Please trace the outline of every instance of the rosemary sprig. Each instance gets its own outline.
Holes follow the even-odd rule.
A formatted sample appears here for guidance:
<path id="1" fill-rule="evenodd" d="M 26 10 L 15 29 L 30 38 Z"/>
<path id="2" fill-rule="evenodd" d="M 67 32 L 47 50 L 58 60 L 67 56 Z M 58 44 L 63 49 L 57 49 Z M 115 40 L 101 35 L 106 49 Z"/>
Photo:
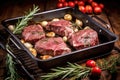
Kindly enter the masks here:
<path id="1" fill-rule="evenodd" d="M 39 10 L 38 6 L 34 6 L 33 4 L 33 10 L 30 9 L 28 13 L 20 20 L 16 23 L 15 27 L 15 31 L 14 29 L 13 34 L 17 34 L 21 32 L 23 28 L 27 25 L 28 21 L 32 19 L 34 14 Z M 18 74 L 16 72 L 15 66 L 15 62 L 13 60 L 12 56 L 9 54 L 7 54 L 6 64 L 8 69 L 8 77 L 4 80 L 17 80 L 18 76 Z M 8 42 L 6 45 L 6 49 L 11 49 L 9 46 Z"/>
<path id="2" fill-rule="evenodd" d="M 12 32 L 15 34 L 21 33 L 22 29 L 27 25 L 28 21 L 32 19 L 34 14 L 39 11 L 39 10 L 38 6 L 34 6 L 33 4 L 33 10 L 30 9 L 28 13 L 26 13 L 26 15 L 19 21 L 18 22 L 15 26 L 16 26 L 14 31 Z"/>
<path id="3" fill-rule="evenodd" d="M 91 73 L 91 71 L 92 69 L 88 67 L 79 65 L 77 64 L 68 63 L 68 66 L 66 67 L 57 67 L 57 68 L 50 70 L 53 72 L 49 73 L 45 74 L 46 75 L 41 76 L 42 80 L 53 80 L 57 78 L 60 78 L 58 79 L 62 80 L 66 78 L 69 78 L 71 80 L 82 79 L 88 77 Z M 110 72 L 111 73 L 113 73 L 115 71 L 118 61 L 119 63 L 120 57 L 119 55 L 118 57 L 114 56 L 113 58 L 113 56 L 108 59 L 110 60 L 103 59 L 100 61 L 98 62 L 97 60 L 97 66 L 102 70 L 106 70 Z"/>
<path id="4" fill-rule="evenodd" d="M 108 59 L 110 60 L 102 59 L 102 61 L 98 61 L 97 64 L 102 70 L 106 70 L 110 72 L 111 73 L 112 73 L 116 72 L 116 66 L 119 61 L 120 57 L 120 55 L 116 56 L 112 56 Z"/>
<path id="5" fill-rule="evenodd" d="M 52 80 L 59 77 L 61 78 L 61 80 L 67 77 L 72 78 L 74 77 L 74 79 L 84 78 L 88 76 L 91 70 L 91 68 L 87 67 L 84 66 L 84 67 L 77 64 L 68 63 L 68 66 L 63 68 L 64 67 L 58 67 L 54 69 L 52 69 L 53 73 L 49 73 L 46 75 L 41 76 L 42 80 Z"/>
<path id="6" fill-rule="evenodd" d="M 16 72 L 15 65 L 14 65 L 15 63 L 12 59 L 12 58 L 10 54 L 7 54 L 7 59 L 6 63 L 8 66 L 8 73 L 7 71 L 8 77 L 4 80 L 16 80 L 20 77 L 19 76 Z"/>
<path id="7" fill-rule="evenodd" d="M 7 66 L 8 72 L 7 73 L 8 77 L 4 80 L 18 80 L 16 79 L 20 77 L 19 76 L 16 72 L 15 66 L 15 62 L 13 60 L 12 56 L 9 54 L 7 54 L 6 65 L 9 65 Z M 11 49 L 7 43 L 6 45 L 6 49 L 10 49 L 11 51 Z"/>

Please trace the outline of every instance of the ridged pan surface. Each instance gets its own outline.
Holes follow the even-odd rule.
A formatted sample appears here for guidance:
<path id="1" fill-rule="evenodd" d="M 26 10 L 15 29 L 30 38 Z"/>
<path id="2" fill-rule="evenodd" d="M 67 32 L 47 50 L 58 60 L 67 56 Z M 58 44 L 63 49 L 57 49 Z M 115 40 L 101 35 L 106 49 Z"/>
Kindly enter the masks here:
<path id="1" fill-rule="evenodd" d="M 18 20 L 19 19 L 23 18 L 21 17 L 14 18 L 10 19 L 7 19 L 3 21 L 2 22 L 3 25 L 9 33 L 14 39 L 17 43 L 22 49 L 26 50 L 27 54 L 32 57 L 32 58 L 38 62 L 39 67 L 43 69 L 47 69 L 61 65 L 62 65 L 68 62 L 72 62 L 79 61 L 87 59 L 98 56 L 99 55 L 105 55 L 105 54 L 110 52 L 113 49 L 115 41 L 119 38 L 114 34 L 105 28 L 97 22 L 87 15 L 82 13 L 75 9 L 67 7 L 68 8 L 64 8 L 52 10 L 39 13 L 35 14 L 33 19 L 32 20 L 36 22 L 46 20 L 50 20 L 54 18 L 60 18 L 64 16 L 65 14 L 69 13 L 73 15 L 75 17 L 82 20 L 84 24 L 84 26 L 89 26 L 98 33 L 100 44 L 95 46 L 86 48 L 79 50 L 75 50 L 68 54 L 61 55 L 45 60 L 40 59 L 33 56 L 29 50 L 21 43 L 19 38 L 15 35 L 7 28 L 9 24 L 10 25 L 15 25 L 15 24 Z"/>

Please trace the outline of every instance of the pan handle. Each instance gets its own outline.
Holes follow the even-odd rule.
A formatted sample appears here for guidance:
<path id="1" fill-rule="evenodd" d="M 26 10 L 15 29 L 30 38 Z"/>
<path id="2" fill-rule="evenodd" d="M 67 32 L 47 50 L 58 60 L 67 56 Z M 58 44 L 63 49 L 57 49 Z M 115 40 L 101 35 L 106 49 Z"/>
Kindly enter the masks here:
<path id="1" fill-rule="evenodd" d="M 106 28 L 110 30 L 110 28 L 113 32 L 114 33 L 115 33 L 112 27 L 106 22 L 97 16 L 95 15 L 90 16 L 93 18 L 95 18 L 105 25 L 106 25 L 105 29 Z M 114 46 L 114 49 L 118 51 L 119 52 L 120 52 L 120 48 L 116 46 Z"/>
<path id="2" fill-rule="evenodd" d="M 110 30 L 111 28 L 111 26 L 106 22 L 97 16 L 95 15 L 90 16 L 93 18 L 95 18 L 105 25 L 107 27 L 104 27 Z"/>
<path id="3" fill-rule="evenodd" d="M 15 61 L 19 64 L 22 69 L 26 74 L 28 76 L 29 80 L 35 80 L 33 75 L 30 74 L 24 66 L 23 66 L 21 61 L 8 49 L 7 49 L 5 45 L 7 44 L 5 43 L 4 43 L 1 41 L 0 42 L 0 48 L 5 51 L 13 57 Z M 2 40 L 4 41 L 5 39 L 2 35 L 4 34 L 1 33 L 2 31 L 0 29 L 0 36 L 0 40 Z"/>
<path id="4" fill-rule="evenodd" d="M 33 75 L 31 75 L 23 65 L 21 61 L 8 49 L 5 50 L 15 59 L 15 60 L 20 66 L 22 69 L 26 74 L 29 78 L 29 80 L 35 80 Z"/>

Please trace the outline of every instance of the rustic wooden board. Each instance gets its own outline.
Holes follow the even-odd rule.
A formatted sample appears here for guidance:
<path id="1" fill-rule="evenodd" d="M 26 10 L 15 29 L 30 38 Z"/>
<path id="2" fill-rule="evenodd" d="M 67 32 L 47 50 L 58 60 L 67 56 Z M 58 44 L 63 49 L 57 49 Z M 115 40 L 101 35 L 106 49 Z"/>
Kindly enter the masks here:
<path id="1" fill-rule="evenodd" d="M 4 19 L 17 17 L 22 16 L 24 15 L 26 11 L 30 11 L 28 10 L 34 6 L 32 5 L 37 5 L 40 9 L 39 13 L 40 12 L 44 11 L 44 9 L 45 1 L 43 0 L 34 0 L 36 1 L 32 0 L 16 0 L 18 1 L 12 0 L 12 1 L 8 1 L 2 4 L 4 5 L 1 5 L 0 10 L 0 21 L 4 20 Z"/>
<path id="2" fill-rule="evenodd" d="M 46 2 L 46 9 L 44 10 L 50 10 L 58 8 L 56 7 L 58 0 L 50 0 Z"/>
<path id="3" fill-rule="evenodd" d="M 4 19 L 16 17 L 25 15 L 24 14 L 24 11 L 27 11 L 30 7 L 31 9 L 33 4 L 34 4 L 39 6 L 41 10 L 39 12 L 45 11 L 47 10 L 56 9 L 56 4 L 58 0 L 16 0 L 18 1 L 14 0 L 10 0 L 12 1 L 7 0 L 2 2 L 4 2 L 4 3 L 0 5 L 0 21 L 4 20 Z M 115 8 L 117 7 L 114 8 L 114 9 L 110 7 L 107 7 L 107 12 L 110 14 L 105 15 L 107 14 L 103 13 L 100 15 L 96 15 L 105 21 L 112 26 L 113 29 L 115 33 L 116 34 L 120 37 L 120 7 Z M 5 75 L 4 76 L 5 70 L 5 56 L 6 54 L 2 51 L 0 49 L 0 58 L 3 58 L 0 62 L 0 80 L 5 80 L 3 79 Z M 119 74 L 120 76 L 120 70 L 118 66 L 118 72 L 117 77 L 115 77 L 112 79 L 115 80 L 115 79 L 116 78 L 116 80 L 119 80 L 120 80 Z M 114 44 L 118 47 L 119 49 L 120 47 L 120 39 Z M 104 73 L 103 74 L 105 78 L 104 80 L 110 80 L 109 77 L 107 79 Z M 117 53 L 119 52 L 112 51 L 111 54 Z M 107 6 L 111 6 L 110 4 Z M 0 24 L 0 28 L 2 27 Z M 101 80 L 103 80 L 102 78 Z M 4 58 L 3 57 L 4 55 Z"/>
<path id="4" fill-rule="evenodd" d="M 110 10 L 109 13 L 109 17 L 111 24 L 112 28 L 113 27 L 115 33 L 119 38 L 120 36 L 120 8 L 117 8 L 117 10 Z M 120 47 L 120 37 L 119 40 L 118 40 L 116 45 L 119 47 Z M 110 11 L 114 12 L 115 13 L 110 13 Z"/>

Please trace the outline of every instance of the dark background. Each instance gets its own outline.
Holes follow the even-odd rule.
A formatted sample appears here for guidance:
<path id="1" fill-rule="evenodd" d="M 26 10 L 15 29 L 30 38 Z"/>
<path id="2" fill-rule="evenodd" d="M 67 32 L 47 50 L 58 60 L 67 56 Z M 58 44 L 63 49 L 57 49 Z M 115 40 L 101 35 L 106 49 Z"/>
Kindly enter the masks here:
<path id="1" fill-rule="evenodd" d="M 28 11 L 29 8 L 32 8 L 33 4 L 37 5 L 39 6 L 41 10 L 38 12 L 40 12 L 44 11 L 49 10 L 57 8 L 55 7 L 57 2 L 57 0 L 0 0 L 0 22 L 5 19 L 12 18 L 20 16 L 23 16 L 25 11 Z M 120 11 L 119 0 L 95 0 L 95 1 L 103 3 L 105 6 L 105 8 L 104 9 L 107 14 L 108 17 L 111 23 L 110 25 L 113 27 L 114 27 L 115 34 L 117 34 L 120 38 Z M 0 80 L 5 80 L 2 78 L 4 78 L 6 73 L 5 70 L 6 72 L 5 67 L 6 67 L 5 64 L 5 57 L 6 53 L 1 49 L 0 50 Z M 116 44 L 120 49 L 120 39 L 119 39 Z M 117 77 L 115 78 L 117 79 L 112 79 L 115 80 L 120 80 L 119 74 L 120 75 L 119 73 Z M 2 26 L 0 23 L 0 28 L 1 30 Z"/>

